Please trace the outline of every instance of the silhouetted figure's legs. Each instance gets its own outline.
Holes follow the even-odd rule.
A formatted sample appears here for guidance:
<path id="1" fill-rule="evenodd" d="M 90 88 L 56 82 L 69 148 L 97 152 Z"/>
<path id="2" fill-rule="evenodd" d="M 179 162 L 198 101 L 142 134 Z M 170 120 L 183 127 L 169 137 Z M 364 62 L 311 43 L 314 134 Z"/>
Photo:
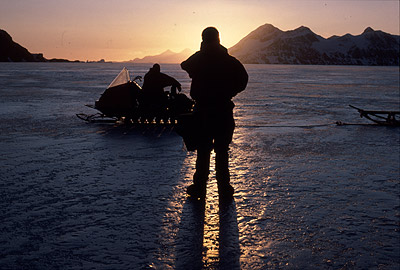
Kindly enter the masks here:
<path id="1" fill-rule="evenodd" d="M 200 149 L 197 151 L 196 170 L 196 171 L 194 175 L 194 184 L 203 187 L 205 187 L 206 183 L 208 179 L 210 162 L 210 156 L 211 150 L 205 149 Z"/>
<path id="2" fill-rule="evenodd" d="M 216 166 L 216 176 L 218 184 L 218 186 L 223 185 L 229 184 L 230 180 L 229 167 L 228 162 L 229 158 L 228 153 L 228 149 L 223 148 L 225 149 L 216 149 L 216 160 L 215 158 Z"/>
<path id="3" fill-rule="evenodd" d="M 196 171 L 193 180 L 194 184 L 188 188 L 188 194 L 193 197 L 200 198 L 206 195 L 205 189 L 209 174 L 210 158 L 211 149 L 214 148 L 216 155 L 215 160 L 216 174 L 219 196 L 227 198 L 232 197 L 234 190 L 230 184 L 229 163 L 229 154 L 228 156 L 229 144 L 231 143 L 235 125 L 232 111 L 220 111 L 216 110 L 208 111 L 200 112 L 201 133 L 201 146 L 197 149 Z"/>
<path id="4" fill-rule="evenodd" d="M 193 184 L 187 188 L 187 192 L 191 197 L 198 198 L 204 198 L 206 194 L 206 187 L 209 174 L 210 159 L 211 149 L 210 147 L 202 147 L 197 150 L 196 171 L 193 177 Z"/>
<path id="5" fill-rule="evenodd" d="M 213 127 L 215 131 L 214 136 L 214 150 L 216 154 L 215 161 L 216 171 L 216 175 L 218 186 L 218 192 L 220 197 L 231 198 L 234 192 L 233 188 L 230 184 L 229 161 L 229 144 L 231 143 L 235 126 L 232 110 L 218 113 L 216 119 L 218 120 L 215 122 Z"/>
<path id="6" fill-rule="evenodd" d="M 230 183 L 229 162 L 228 147 L 224 148 L 217 148 L 216 151 L 216 175 L 218 187 L 218 191 L 220 198 L 230 198 L 233 196 L 234 190 Z"/>

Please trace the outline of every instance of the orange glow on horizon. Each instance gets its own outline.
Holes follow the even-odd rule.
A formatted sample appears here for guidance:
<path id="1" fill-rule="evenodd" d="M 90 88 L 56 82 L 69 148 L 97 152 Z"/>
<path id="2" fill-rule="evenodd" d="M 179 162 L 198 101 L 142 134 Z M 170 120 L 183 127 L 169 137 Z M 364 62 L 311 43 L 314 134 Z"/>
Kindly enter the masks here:
<path id="1" fill-rule="evenodd" d="M 124 61 L 151 55 L 156 55 L 168 50 L 179 52 L 187 48 L 196 51 L 200 48 L 201 32 L 206 26 L 215 26 L 220 32 L 222 45 L 228 48 L 233 46 L 249 33 L 265 23 L 269 23 L 284 31 L 294 29 L 303 25 L 308 27 L 317 34 L 327 37 L 349 33 L 356 35 L 361 34 L 367 26 L 393 34 L 399 34 L 399 1 L 324 1 L 320 0 L 278 1 L 239 0 L 235 1 L 224 0 L 218 1 L 207 0 L 191 2 L 180 0 L 166 1 L 150 0 L 143 2 L 124 0 L 108 1 L 104 0 L 70 1 L 53 1 L 49 0 L 35 1 L 22 0 L 20 1 L 1 1 L 0 6 L 0 24 L 13 38 L 18 43 L 33 53 L 43 53 L 46 58 L 66 58 L 70 60 L 91 60 Z"/>

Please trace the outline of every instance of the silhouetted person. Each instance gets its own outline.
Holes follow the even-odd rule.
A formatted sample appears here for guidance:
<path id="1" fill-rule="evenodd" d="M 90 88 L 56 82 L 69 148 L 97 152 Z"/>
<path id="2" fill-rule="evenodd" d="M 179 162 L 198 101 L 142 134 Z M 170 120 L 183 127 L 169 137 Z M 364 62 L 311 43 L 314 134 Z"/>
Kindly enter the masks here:
<path id="1" fill-rule="evenodd" d="M 160 65 L 158 64 L 154 64 L 145 75 L 144 78 L 143 89 L 146 94 L 147 95 L 151 95 L 155 97 L 165 96 L 164 95 L 164 87 L 171 86 L 178 89 L 178 91 L 181 91 L 181 85 L 177 80 L 172 77 L 160 72 Z"/>
<path id="2" fill-rule="evenodd" d="M 227 49 L 220 44 L 219 33 L 217 29 L 213 27 L 208 27 L 202 31 L 202 41 L 200 50 L 181 63 L 181 68 L 187 71 L 192 80 L 190 94 L 196 103 L 194 110 L 199 119 L 200 131 L 199 145 L 197 149 L 196 171 L 193 177 L 193 184 L 188 187 L 187 192 L 190 196 L 197 198 L 201 198 L 205 197 L 206 191 L 206 184 L 208 180 L 211 150 L 214 149 L 216 156 L 216 176 L 220 198 L 231 198 L 234 192 L 233 188 L 230 184 L 230 177 L 228 165 L 228 152 L 235 126 L 233 115 L 234 104 L 231 99 L 246 88 L 248 80 L 248 75 L 242 64 L 235 58 L 229 55 Z"/>
<path id="3" fill-rule="evenodd" d="M 164 92 L 164 87 L 171 86 L 171 94 L 176 94 L 176 88 L 180 93 L 181 89 L 181 84 L 174 78 L 163 73 L 161 73 L 159 64 L 154 64 L 152 68 L 145 74 L 144 78 L 143 89 L 141 97 L 142 109 L 146 115 L 150 118 L 159 114 L 166 108 L 167 98 L 166 94 Z"/>

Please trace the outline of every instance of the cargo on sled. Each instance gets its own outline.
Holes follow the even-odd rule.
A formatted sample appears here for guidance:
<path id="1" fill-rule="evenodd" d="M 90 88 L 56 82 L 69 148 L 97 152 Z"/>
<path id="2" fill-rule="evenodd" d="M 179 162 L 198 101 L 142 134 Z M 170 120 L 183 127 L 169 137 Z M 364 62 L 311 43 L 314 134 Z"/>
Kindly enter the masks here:
<path id="1" fill-rule="evenodd" d="M 146 95 L 141 87 L 136 81 L 142 78 L 139 76 L 131 80 L 127 69 L 123 68 L 122 70 L 107 88 L 94 105 L 85 105 L 99 111 L 99 113 L 89 115 L 81 113 L 76 115 L 81 119 L 90 122 L 112 122 L 121 121 L 125 123 L 154 124 L 176 124 L 177 118 L 183 114 L 192 113 L 194 102 L 183 93 L 176 93 L 176 89 L 172 87 L 170 91 L 164 91 L 164 97 L 153 100 L 147 95 Z"/>

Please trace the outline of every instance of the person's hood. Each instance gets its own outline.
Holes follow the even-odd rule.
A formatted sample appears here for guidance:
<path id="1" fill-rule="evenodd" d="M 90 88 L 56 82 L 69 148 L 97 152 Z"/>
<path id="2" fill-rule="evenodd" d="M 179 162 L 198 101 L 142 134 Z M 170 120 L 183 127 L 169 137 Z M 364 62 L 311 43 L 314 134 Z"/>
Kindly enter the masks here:
<path id="1" fill-rule="evenodd" d="M 204 53 L 211 54 L 222 54 L 220 53 L 227 54 L 228 52 L 228 51 L 225 47 L 218 43 L 207 43 L 203 41 L 201 44 L 201 48 L 200 51 Z"/>

